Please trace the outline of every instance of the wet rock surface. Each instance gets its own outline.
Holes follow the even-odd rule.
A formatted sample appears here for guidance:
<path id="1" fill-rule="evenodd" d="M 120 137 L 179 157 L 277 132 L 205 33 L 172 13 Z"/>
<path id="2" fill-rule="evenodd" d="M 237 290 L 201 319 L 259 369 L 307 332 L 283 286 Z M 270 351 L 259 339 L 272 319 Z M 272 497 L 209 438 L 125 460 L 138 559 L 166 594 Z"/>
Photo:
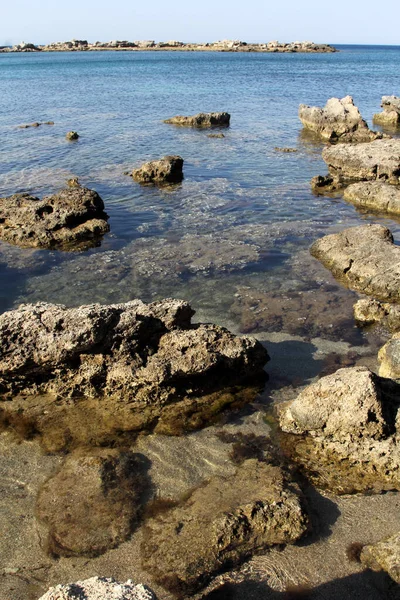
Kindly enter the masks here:
<path id="1" fill-rule="evenodd" d="M 244 462 L 233 476 L 215 478 L 192 493 L 186 502 L 147 521 L 145 536 L 142 546 L 143 567 L 150 572 L 160 584 L 180 597 L 193 592 L 204 586 L 216 572 L 238 564 L 252 554 L 259 553 L 272 545 L 293 543 L 306 532 L 308 524 L 308 518 L 302 507 L 299 490 L 295 484 L 287 484 L 281 469 L 256 460 L 251 459 Z"/>
<path id="2" fill-rule="evenodd" d="M 361 552 L 360 559 L 362 564 L 376 571 L 382 570 L 387 572 L 396 583 L 400 584 L 400 532 L 390 537 L 376 543 L 364 546 Z"/>
<path id="3" fill-rule="evenodd" d="M 0 237 L 10 243 L 23 247 L 73 249 L 81 249 L 89 246 L 98 245 L 102 236 L 109 231 L 108 216 L 105 212 L 103 201 L 95 191 L 79 186 L 66 189 L 55 195 L 45 197 L 41 200 L 28 194 L 17 194 L 6 198 L 2 198 L 0 204 Z"/>
<path id="4" fill-rule="evenodd" d="M 369 142 L 381 138 L 382 134 L 369 130 L 367 123 L 362 117 L 351 96 L 347 96 L 341 99 L 335 98 L 329 99 L 324 108 L 312 107 L 302 104 L 299 106 L 299 117 L 304 127 L 311 130 L 322 138 L 331 142 Z"/>
<path id="5" fill-rule="evenodd" d="M 364 366 L 345 369 L 340 369 L 335 373 L 322 378 L 317 382 L 309 386 L 293 401 L 280 410 L 280 425 L 283 431 L 292 435 L 287 446 L 293 457 L 309 474 L 313 481 L 338 493 L 350 493 L 354 491 L 376 491 L 400 488 L 400 460 L 398 421 L 397 413 L 399 408 L 399 389 L 397 384 L 377 376 Z M 292 439 L 303 435 L 303 439 Z"/>
<path id="6" fill-rule="evenodd" d="M 74 141 L 78 140 L 80 136 L 79 135 L 76 131 L 71 131 L 66 134 L 66 139 L 69 141 Z"/>
<path id="7" fill-rule="evenodd" d="M 111 578 L 97 577 L 93 577 L 84 581 L 78 581 L 73 583 L 55 586 L 47 591 L 39 600 L 75 600 L 79 599 L 90 600 L 157 600 L 155 594 L 148 588 L 141 584 L 135 585 L 131 579 L 122 584 Z"/>
<path id="8" fill-rule="evenodd" d="M 344 199 L 360 207 L 376 211 L 396 214 L 400 214 L 400 187 L 377 181 L 353 183 L 344 190 Z"/>
<path id="9" fill-rule="evenodd" d="M 183 159 L 179 156 L 166 156 L 161 159 L 145 163 L 139 168 L 132 172 L 132 176 L 135 181 L 142 184 L 150 184 L 154 183 L 161 184 L 167 184 L 178 183 L 183 180 Z"/>
<path id="10" fill-rule="evenodd" d="M 383 112 L 374 114 L 373 121 L 377 124 L 382 126 L 395 127 L 399 126 L 400 122 L 400 98 L 395 96 L 383 96 L 382 98 L 381 107 L 383 108 Z"/>
<path id="11" fill-rule="evenodd" d="M 390 331 L 395 332 L 400 330 L 400 306 L 397 304 L 384 303 L 374 299 L 369 298 L 358 300 L 354 307 L 354 318 L 361 324 L 369 325 L 375 323 L 380 323 Z"/>
<path id="12" fill-rule="evenodd" d="M 184 116 L 180 115 L 164 120 L 165 123 L 183 126 L 198 128 L 225 127 L 229 126 L 230 122 L 230 114 L 225 112 L 215 112 L 211 113 L 201 113 L 191 116 Z"/>
<path id="13" fill-rule="evenodd" d="M 323 263 L 339 280 L 352 289 L 374 297 L 383 301 L 400 302 L 400 248 L 394 245 L 390 230 L 383 226 L 375 225 L 363 225 L 346 229 L 339 233 L 328 235 L 316 241 L 311 247 L 310 251 L 312 255 Z"/>

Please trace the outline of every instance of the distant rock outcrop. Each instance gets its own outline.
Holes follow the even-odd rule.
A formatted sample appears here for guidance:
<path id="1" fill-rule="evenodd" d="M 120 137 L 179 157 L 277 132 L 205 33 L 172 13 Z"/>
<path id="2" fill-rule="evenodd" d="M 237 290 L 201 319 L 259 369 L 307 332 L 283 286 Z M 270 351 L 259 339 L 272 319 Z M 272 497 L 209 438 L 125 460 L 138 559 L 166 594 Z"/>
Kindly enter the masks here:
<path id="1" fill-rule="evenodd" d="M 179 115 L 168 119 L 164 121 L 165 123 L 183 126 L 198 128 L 224 127 L 228 127 L 230 123 L 230 114 L 226 112 L 215 112 L 213 113 L 202 113 L 192 116 L 183 116 Z"/>

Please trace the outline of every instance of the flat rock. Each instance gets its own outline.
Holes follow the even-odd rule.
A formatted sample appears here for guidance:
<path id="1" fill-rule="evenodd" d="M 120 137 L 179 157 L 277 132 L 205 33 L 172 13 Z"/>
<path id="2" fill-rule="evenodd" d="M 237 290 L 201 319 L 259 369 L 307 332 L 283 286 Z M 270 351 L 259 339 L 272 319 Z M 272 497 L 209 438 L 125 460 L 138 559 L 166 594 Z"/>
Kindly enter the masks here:
<path id="1" fill-rule="evenodd" d="M 314 242 L 310 249 L 311 254 L 320 261 L 342 282 L 350 288 L 383 301 L 400 302 L 400 248 L 393 243 L 393 238 L 389 229 L 380 225 L 374 224 L 372 225 L 363 225 L 346 229 L 339 233 L 328 235 Z"/>
<path id="2" fill-rule="evenodd" d="M 179 156 L 166 156 L 161 159 L 145 163 L 139 168 L 133 171 L 132 174 L 133 179 L 139 183 L 146 184 L 159 183 L 157 184 L 167 183 L 180 183 L 183 179 L 183 159 Z"/>
<path id="3" fill-rule="evenodd" d="M 288 485 L 280 468 L 251 459 L 244 462 L 233 476 L 212 478 L 206 485 L 195 490 L 185 502 L 148 520 L 142 547 L 142 564 L 160 584 L 180 597 L 200 589 L 218 572 L 240 563 L 251 555 L 262 552 L 271 545 L 294 543 L 307 529 L 308 519 L 301 505 L 299 490 L 295 484 Z"/>
<path id="4" fill-rule="evenodd" d="M 165 120 L 164 123 L 190 127 L 200 128 L 223 127 L 229 126 L 230 122 L 230 114 L 226 112 L 215 112 L 211 113 L 201 113 L 191 116 L 185 116 L 179 115 Z"/>
<path id="5" fill-rule="evenodd" d="M 294 400 L 280 409 L 280 425 L 283 431 L 293 435 L 288 445 L 293 457 L 311 476 L 312 480 L 337 492 L 348 493 L 352 491 L 380 491 L 384 489 L 400 489 L 400 450 L 397 411 L 399 407 L 399 386 L 376 375 L 365 367 L 339 369 L 336 373 L 322 378 L 309 386 Z M 296 436 L 304 436 L 300 440 Z"/>
<path id="6" fill-rule="evenodd" d="M 354 316 L 358 323 L 368 325 L 376 323 L 380 323 L 381 324 L 390 331 L 395 332 L 400 330 L 400 305 L 381 302 L 372 298 L 362 298 L 355 303 L 354 308 Z"/>
<path id="7" fill-rule="evenodd" d="M 388 573 L 393 580 L 400 585 L 400 533 L 398 533 L 374 544 L 367 545 L 363 547 L 360 557 L 361 563 L 375 571 L 379 571 L 382 570 Z"/>
<path id="8" fill-rule="evenodd" d="M 23 247 L 72 249 L 98 245 L 101 237 L 110 230 L 107 222 L 108 216 L 104 211 L 104 203 L 96 191 L 78 186 L 63 190 L 57 194 L 45 197 L 41 200 L 28 194 L 17 194 L 10 197 L 0 199 L 0 237 L 10 243 Z"/>
<path id="9" fill-rule="evenodd" d="M 303 126 L 317 134 L 323 139 L 333 142 L 369 142 L 382 137 L 382 134 L 370 130 L 366 122 L 362 117 L 351 96 L 347 96 L 341 99 L 334 98 L 329 99 L 324 108 L 307 106 L 302 103 L 299 108 L 299 117 Z"/>
<path id="10" fill-rule="evenodd" d="M 373 120 L 375 123 L 383 126 L 396 127 L 400 124 L 400 97 L 392 96 L 383 96 L 382 98 L 381 107 L 383 108 L 383 112 L 375 114 L 374 113 Z"/>
<path id="11" fill-rule="evenodd" d="M 86 580 L 68 584 L 58 585 L 49 589 L 39 600 L 123 600 L 157 600 L 155 594 L 148 588 L 141 584 L 135 585 L 131 579 L 122 584 L 111 578 L 95 577 Z"/>
<path id="12" fill-rule="evenodd" d="M 387 183 L 379 181 L 367 181 L 349 185 L 344 192 L 344 199 L 360 207 L 377 211 L 395 214 L 400 214 L 400 187 L 391 185 Z"/>

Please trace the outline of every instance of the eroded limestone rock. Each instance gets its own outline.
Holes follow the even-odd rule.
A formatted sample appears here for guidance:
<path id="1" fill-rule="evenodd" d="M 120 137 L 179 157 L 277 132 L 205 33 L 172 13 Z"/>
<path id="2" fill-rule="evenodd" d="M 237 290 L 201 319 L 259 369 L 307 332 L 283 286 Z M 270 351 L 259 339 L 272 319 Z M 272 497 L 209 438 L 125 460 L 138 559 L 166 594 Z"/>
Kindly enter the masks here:
<path id="1" fill-rule="evenodd" d="M 381 364 L 379 371 L 380 376 L 392 379 L 400 379 L 400 333 L 395 333 L 392 337 L 379 351 L 378 358 Z"/>
<path id="2" fill-rule="evenodd" d="M 359 323 L 367 325 L 375 323 L 380 323 L 390 331 L 394 332 L 400 330 L 400 306 L 397 304 L 384 303 L 375 299 L 365 298 L 358 300 L 354 306 L 354 317 Z"/>
<path id="3" fill-rule="evenodd" d="M 352 184 L 345 189 L 344 194 L 344 199 L 360 207 L 394 214 L 400 214 L 400 187 L 391 185 L 387 183 L 379 181 L 369 181 Z"/>
<path id="4" fill-rule="evenodd" d="M 372 225 L 363 225 L 346 229 L 339 233 L 325 236 L 315 242 L 311 247 L 310 251 L 313 256 L 319 260 L 341 281 L 350 288 L 383 301 L 400 302 L 400 248 L 394 245 L 392 235 L 389 229 L 380 225 L 374 224 Z"/>
<path id="5" fill-rule="evenodd" d="M 293 483 L 288 485 L 280 468 L 251 459 L 244 462 L 233 476 L 212 478 L 206 485 L 195 490 L 186 502 L 151 519 L 147 523 L 142 549 L 142 560 L 144 568 L 150 572 L 160 584 L 180 597 L 192 593 L 205 585 L 216 572 L 237 565 L 251 555 L 261 552 L 273 544 L 286 544 L 295 542 L 307 529 L 308 520 L 301 503 L 298 487 Z"/>
<path id="6" fill-rule="evenodd" d="M 214 112 L 212 113 L 202 113 L 192 116 L 185 116 L 179 115 L 165 120 L 164 123 L 199 128 L 222 127 L 227 127 L 230 123 L 230 114 L 226 112 Z"/>
<path id="7" fill-rule="evenodd" d="M 148 162 L 143 164 L 140 168 L 133 170 L 132 175 L 133 179 L 139 183 L 146 184 L 159 183 L 157 184 L 168 183 L 180 183 L 183 179 L 183 159 L 179 156 L 165 156 L 162 159 Z"/>
<path id="8" fill-rule="evenodd" d="M 157 600 L 155 594 L 148 588 L 141 584 L 135 585 L 131 579 L 122 584 L 111 578 L 95 577 L 86 580 L 68 584 L 58 585 L 49 589 L 39 600 L 113 600 Z"/>
<path id="9" fill-rule="evenodd" d="M 382 134 L 370 130 L 366 122 L 362 117 L 351 96 L 347 96 L 341 99 L 335 98 L 329 99 L 324 108 L 312 107 L 302 104 L 299 106 L 299 117 L 304 127 L 316 133 L 323 139 L 333 142 L 369 142 L 382 137 Z"/>
<path id="10" fill-rule="evenodd" d="M 400 97 L 392 96 L 383 96 L 382 98 L 381 107 L 383 108 L 383 112 L 375 114 L 374 113 L 373 120 L 376 124 L 383 126 L 393 127 L 397 127 L 400 123 Z"/>
<path id="11" fill-rule="evenodd" d="M 102 236 L 109 231 L 108 216 L 105 212 L 103 201 L 96 191 L 78 186 L 64 190 L 57 194 L 45 197 L 41 200 L 28 194 L 17 194 L 10 197 L 0 199 L 0 237 L 10 243 L 23 247 L 48 248 L 71 249 L 97 245 Z"/>
<path id="12" fill-rule="evenodd" d="M 388 573 L 393 580 L 400 584 L 400 532 L 392 536 L 374 544 L 363 546 L 360 557 L 361 563 L 375 571 L 379 571 L 382 570 Z"/>

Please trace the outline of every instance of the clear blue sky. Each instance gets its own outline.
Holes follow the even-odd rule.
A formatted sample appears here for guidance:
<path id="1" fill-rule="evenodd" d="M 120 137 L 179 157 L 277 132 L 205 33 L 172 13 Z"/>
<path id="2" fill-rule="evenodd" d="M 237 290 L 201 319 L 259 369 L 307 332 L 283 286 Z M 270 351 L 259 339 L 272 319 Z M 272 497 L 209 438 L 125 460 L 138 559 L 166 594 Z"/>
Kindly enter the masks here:
<path id="1" fill-rule="evenodd" d="M 48 43 L 54 41 L 65 41 L 73 38 L 106 41 L 117 39 L 138 40 L 143 39 L 193 41 L 215 41 L 221 39 L 239 39 L 252 42 L 309 40 L 317 42 L 338 43 L 392 44 L 400 46 L 400 0 L 387 0 L 379 4 L 370 0 L 302 0 L 204 0 L 200 2 L 196 0 L 130 0 L 4 0 L 0 20 L 0 45 L 21 42 Z"/>

